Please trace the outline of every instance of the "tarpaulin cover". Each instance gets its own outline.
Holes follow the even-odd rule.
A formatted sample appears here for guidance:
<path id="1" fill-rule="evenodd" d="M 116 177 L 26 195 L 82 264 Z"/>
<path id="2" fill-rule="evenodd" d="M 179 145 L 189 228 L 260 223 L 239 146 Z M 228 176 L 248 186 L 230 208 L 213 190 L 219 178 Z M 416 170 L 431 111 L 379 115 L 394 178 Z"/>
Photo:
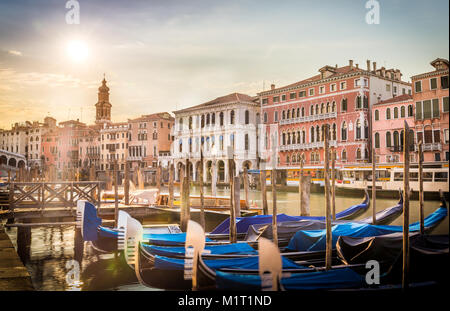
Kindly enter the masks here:
<path id="1" fill-rule="evenodd" d="M 298 230 L 316 230 L 325 229 L 326 225 L 325 220 L 301 220 L 297 221 L 293 221 L 281 222 L 277 224 L 278 240 L 289 240 Z M 268 239 L 272 239 L 273 233 L 272 224 L 258 224 L 250 226 L 247 232 L 246 241 L 255 241 L 260 237 L 264 237 Z M 399 204 L 381 211 L 376 214 L 376 218 L 377 224 L 388 224 L 401 214 L 403 209 L 403 206 L 400 200 Z M 354 221 L 356 222 L 372 223 L 372 215 L 366 219 Z M 349 221 L 343 220 L 332 221 L 332 225 L 346 223 Z"/>
<path id="2" fill-rule="evenodd" d="M 385 235 L 403 231 L 402 226 L 373 225 L 355 222 L 349 222 L 332 226 L 332 244 L 334 249 L 339 236 L 366 237 Z M 326 240 L 326 229 L 321 230 L 300 230 L 291 239 L 287 248 L 293 251 L 321 251 L 325 250 Z M 441 207 L 425 218 L 424 223 L 425 227 L 428 228 L 434 227 L 447 216 L 447 210 L 445 207 Z M 410 225 L 409 230 L 411 232 L 419 231 L 420 225 L 419 221 Z"/>
<path id="3" fill-rule="evenodd" d="M 272 215 L 254 215 L 256 216 L 244 217 L 236 217 L 236 233 L 246 233 L 251 225 L 260 224 L 268 224 L 272 223 Z M 367 197 L 366 198 L 363 203 L 349 207 L 349 208 L 340 212 L 336 214 L 336 219 L 347 219 L 364 211 L 369 207 Z M 277 214 L 277 222 L 295 221 L 304 220 L 319 220 L 324 221 L 326 217 L 320 216 L 289 216 L 285 214 Z M 229 232 L 230 220 L 231 219 L 227 218 L 212 231 L 211 234 L 228 234 Z"/>
<path id="4" fill-rule="evenodd" d="M 158 234 L 145 234 L 144 232 L 144 240 L 148 241 L 149 244 L 160 245 L 164 246 L 165 245 L 169 246 L 172 245 L 179 245 L 185 243 L 186 239 L 186 233 L 180 233 Z M 209 242 L 212 240 L 206 237 L 206 241 Z"/>
<path id="5" fill-rule="evenodd" d="M 392 207 L 386 209 L 382 211 L 376 213 L 376 224 L 379 225 L 386 225 L 393 221 L 395 219 L 402 214 L 403 210 L 403 201 L 401 200 L 398 204 Z M 359 222 L 367 223 L 371 225 L 373 220 L 372 216 L 369 216 L 363 219 L 357 221 Z"/>
<path id="6" fill-rule="evenodd" d="M 98 238 L 98 233 L 97 228 L 101 225 L 102 221 L 101 219 L 97 217 L 97 211 L 95 206 L 89 202 L 85 201 L 83 216 L 82 236 L 84 241 L 96 241 Z"/>
<path id="7" fill-rule="evenodd" d="M 215 270 L 223 268 L 231 268 L 250 269 L 257 270 L 259 267 L 259 259 L 256 255 L 255 257 L 236 258 L 230 259 L 221 259 L 203 260 L 204 263 L 210 268 Z M 154 266 L 156 269 L 177 270 L 184 270 L 185 259 L 170 258 L 156 255 L 155 260 Z M 294 262 L 286 258 L 282 257 L 283 269 L 302 269 L 307 268 L 296 264 Z"/>
<path id="8" fill-rule="evenodd" d="M 205 250 L 210 251 L 210 254 L 257 254 L 257 251 L 248 244 L 246 243 L 233 243 L 235 244 L 219 245 L 211 245 L 205 246 Z M 185 247 L 169 247 L 150 245 L 143 244 L 142 246 L 145 250 L 151 254 L 156 255 L 168 257 L 185 256 Z"/>
<path id="9" fill-rule="evenodd" d="M 98 228 L 98 233 L 101 237 L 110 238 L 118 238 L 118 231 L 114 230 L 114 229 L 101 226 L 99 227 Z"/>
<path id="10" fill-rule="evenodd" d="M 319 290 L 353 288 L 360 288 L 364 286 L 365 282 L 364 277 L 348 268 L 342 268 L 333 270 L 316 272 L 294 273 L 287 277 L 282 277 L 281 284 L 286 290 Z M 261 290 L 261 278 L 257 275 L 248 275 L 216 271 L 216 284 L 217 288 L 225 290 Z"/>

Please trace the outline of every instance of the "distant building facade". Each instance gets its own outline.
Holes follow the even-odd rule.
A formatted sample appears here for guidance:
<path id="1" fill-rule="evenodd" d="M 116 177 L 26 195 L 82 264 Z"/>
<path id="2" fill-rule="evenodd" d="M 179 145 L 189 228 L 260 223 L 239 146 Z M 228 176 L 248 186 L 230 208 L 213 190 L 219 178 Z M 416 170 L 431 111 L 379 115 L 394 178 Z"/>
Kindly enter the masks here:
<path id="1" fill-rule="evenodd" d="M 232 93 L 199 105 L 179 110 L 174 112 L 175 116 L 174 141 L 172 147 L 173 160 L 176 168 L 176 179 L 179 179 L 180 168 L 185 168 L 187 159 L 192 180 L 198 181 L 201 177 L 199 173 L 201 149 L 204 157 L 203 180 L 207 182 L 211 181 L 212 176 L 217 176 L 218 182 L 228 182 L 230 177 L 228 171 L 228 147 L 232 148 L 231 156 L 234 166 L 236 175 L 243 170 L 244 166 L 248 168 L 257 168 L 257 127 L 259 116 L 259 104 L 255 102 L 255 98 L 244 94 Z"/>

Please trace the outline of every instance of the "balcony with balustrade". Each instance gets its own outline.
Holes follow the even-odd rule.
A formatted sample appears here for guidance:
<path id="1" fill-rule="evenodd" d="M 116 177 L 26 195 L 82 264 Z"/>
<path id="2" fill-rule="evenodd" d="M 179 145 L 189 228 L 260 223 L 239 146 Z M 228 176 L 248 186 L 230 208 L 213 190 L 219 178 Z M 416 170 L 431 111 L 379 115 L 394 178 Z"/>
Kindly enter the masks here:
<path id="1" fill-rule="evenodd" d="M 280 151 L 285 151 L 304 150 L 315 149 L 322 148 L 324 147 L 324 143 L 323 141 L 319 141 L 319 142 L 295 144 L 284 145 L 280 146 Z M 338 141 L 334 140 L 333 141 L 329 141 L 329 146 L 332 147 L 337 147 L 337 142 Z"/>
<path id="2" fill-rule="evenodd" d="M 330 112 L 328 113 L 322 114 L 318 114 L 307 116 L 295 118 L 285 119 L 280 120 L 279 123 L 281 125 L 298 124 L 296 123 L 310 122 L 335 118 L 337 117 L 337 112 Z"/>

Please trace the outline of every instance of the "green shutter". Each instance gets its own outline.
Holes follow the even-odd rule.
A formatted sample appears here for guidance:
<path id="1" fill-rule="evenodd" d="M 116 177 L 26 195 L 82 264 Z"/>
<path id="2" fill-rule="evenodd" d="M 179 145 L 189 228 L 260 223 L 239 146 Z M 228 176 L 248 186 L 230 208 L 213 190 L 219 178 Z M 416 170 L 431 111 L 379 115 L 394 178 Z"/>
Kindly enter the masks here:
<path id="1" fill-rule="evenodd" d="M 422 118 L 422 103 L 420 102 L 416 102 L 416 118 L 417 120 L 421 120 Z"/>
<path id="2" fill-rule="evenodd" d="M 432 115 L 432 113 L 431 100 L 427 100 L 423 101 L 423 118 L 426 119 L 431 119 Z"/>
<path id="3" fill-rule="evenodd" d="M 438 118 L 439 116 L 439 99 L 432 99 L 432 108 L 433 118 Z"/>
<path id="4" fill-rule="evenodd" d="M 449 112 L 449 97 L 444 97 L 443 100 L 443 112 Z"/>

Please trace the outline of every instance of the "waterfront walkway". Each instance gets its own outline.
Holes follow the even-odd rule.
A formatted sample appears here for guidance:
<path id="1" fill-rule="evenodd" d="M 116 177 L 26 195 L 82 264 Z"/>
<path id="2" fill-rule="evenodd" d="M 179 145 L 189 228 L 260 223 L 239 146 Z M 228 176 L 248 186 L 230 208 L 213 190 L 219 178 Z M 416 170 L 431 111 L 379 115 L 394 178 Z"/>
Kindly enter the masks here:
<path id="1" fill-rule="evenodd" d="M 34 290 L 29 273 L 21 261 L 12 243 L 1 224 L 0 225 L 0 290 L 5 291 L 25 291 Z"/>

